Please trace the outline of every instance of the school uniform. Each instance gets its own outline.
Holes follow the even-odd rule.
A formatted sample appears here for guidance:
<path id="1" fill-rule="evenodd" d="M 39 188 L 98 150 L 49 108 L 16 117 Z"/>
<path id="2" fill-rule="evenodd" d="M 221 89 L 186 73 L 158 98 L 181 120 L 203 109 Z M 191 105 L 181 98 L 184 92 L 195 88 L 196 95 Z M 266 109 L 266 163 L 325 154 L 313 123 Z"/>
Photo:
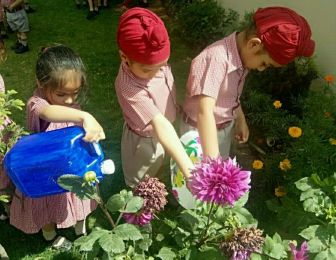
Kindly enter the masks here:
<path id="1" fill-rule="evenodd" d="M 57 228 L 67 228 L 73 226 L 79 221 L 85 220 L 88 215 L 94 210 L 95 210 L 97 205 L 94 200 L 81 200 L 73 193 L 69 192 L 37 198 L 30 198 L 23 195 L 20 191 L 16 189 L 15 194 L 11 203 L 10 214 L 10 224 L 26 233 L 37 233 L 44 225 L 51 223 L 55 223 Z M 41 132 L 54 130 L 74 125 L 74 123 L 70 122 L 55 123 L 46 121 L 40 118 L 39 115 L 40 111 L 50 104 L 48 102 L 41 89 L 37 89 L 31 98 L 27 101 L 27 129 L 33 132 Z M 74 105 L 73 108 L 79 109 L 79 105 Z"/>
<path id="2" fill-rule="evenodd" d="M 158 177 L 159 169 L 161 168 L 165 154 L 164 149 L 155 136 L 151 122 L 156 115 L 161 114 L 167 118 L 170 122 L 174 122 L 176 115 L 176 94 L 173 77 L 169 66 L 163 66 L 155 76 L 149 80 L 139 78 L 130 71 L 126 63 L 122 62 L 115 83 L 115 89 L 125 122 L 121 142 L 121 149 L 122 165 L 125 181 L 128 186 L 133 187 L 147 174 L 153 177 Z"/>
<path id="3" fill-rule="evenodd" d="M 203 95 L 211 97 L 216 100 L 214 111 L 214 116 L 217 128 L 218 138 L 220 153 L 223 157 L 227 157 L 229 154 L 234 123 L 236 116 L 236 110 L 240 104 L 240 97 L 242 93 L 243 87 L 248 70 L 244 68 L 238 51 L 235 32 L 221 40 L 217 41 L 206 48 L 192 61 L 190 72 L 187 83 L 187 91 L 185 100 L 183 106 L 182 120 L 180 130 L 182 134 L 189 130 L 197 128 L 197 120 L 199 96 Z"/>

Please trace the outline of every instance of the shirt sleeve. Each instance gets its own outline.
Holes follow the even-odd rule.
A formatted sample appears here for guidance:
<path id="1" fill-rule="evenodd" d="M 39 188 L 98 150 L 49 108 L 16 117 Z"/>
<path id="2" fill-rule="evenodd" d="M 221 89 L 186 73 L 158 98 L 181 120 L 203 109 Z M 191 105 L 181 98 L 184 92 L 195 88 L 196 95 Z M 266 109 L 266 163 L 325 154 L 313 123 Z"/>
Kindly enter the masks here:
<path id="1" fill-rule="evenodd" d="M 121 107 L 126 121 L 130 126 L 132 128 L 138 128 L 141 130 L 145 128 L 152 120 L 156 115 L 160 113 L 159 109 L 155 104 L 153 99 L 150 96 L 149 92 L 144 88 L 139 87 L 135 86 L 124 86 L 121 88 L 116 88 L 119 101 Z"/>
<path id="2" fill-rule="evenodd" d="M 193 60 L 191 67 L 187 85 L 188 85 L 189 93 L 190 96 L 203 95 L 209 96 L 217 99 L 220 88 L 222 84 L 227 73 L 227 65 L 224 61 L 220 61 L 214 56 L 216 55 L 206 54 L 200 55 Z"/>
<path id="3" fill-rule="evenodd" d="M 46 106 L 50 105 L 45 99 L 35 96 L 33 96 L 28 100 L 27 105 L 27 126 L 28 130 L 35 132 L 39 132 L 43 130 L 46 126 L 43 124 L 47 123 L 39 117 L 39 116 L 41 112 Z"/>

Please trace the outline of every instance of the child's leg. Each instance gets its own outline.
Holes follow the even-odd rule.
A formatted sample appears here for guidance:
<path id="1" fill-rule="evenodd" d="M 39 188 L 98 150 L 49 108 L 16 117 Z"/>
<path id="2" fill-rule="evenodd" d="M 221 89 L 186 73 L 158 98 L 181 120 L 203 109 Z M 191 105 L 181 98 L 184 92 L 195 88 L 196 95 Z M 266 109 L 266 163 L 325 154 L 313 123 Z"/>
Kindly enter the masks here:
<path id="1" fill-rule="evenodd" d="M 56 236 L 57 235 L 55 225 L 54 223 L 50 223 L 48 224 L 44 226 L 43 225 L 42 232 L 43 236 L 45 240 L 49 241 L 53 240 Z"/>
<path id="2" fill-rule="evenodd" d="M 28 38 L 26 33 L 24 32 L 18 32 L 17 37 L 18 37 L 18 41 L 24 46 L 27 46 L 28 44 Z"/>
<path id="3" fill-rule="evenodd" d="M 75 227 L 75 233 L 77 236 L 82 235 L 84 235 L 86 232 L 86 221 L 85 219 L 81 221 L 79 221 L 76 223 L 74 229 Z"/>

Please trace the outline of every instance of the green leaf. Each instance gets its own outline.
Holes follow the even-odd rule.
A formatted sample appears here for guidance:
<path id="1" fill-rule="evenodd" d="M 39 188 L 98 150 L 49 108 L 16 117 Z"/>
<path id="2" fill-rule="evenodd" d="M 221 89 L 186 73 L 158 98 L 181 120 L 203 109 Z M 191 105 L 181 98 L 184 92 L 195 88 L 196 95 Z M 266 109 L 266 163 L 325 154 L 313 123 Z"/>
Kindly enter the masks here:
<path id="1" fill-rule="evenodd" d="M 164 240 L 165 236 L 162 234 L 160 233 L 156 235 L 155 240 L 159 242 L 162 242 L 160 241 Z"/>
<path id="2" fill-rule="evenodd" d="M 112 231 L 117 235 L 122 239 L 125 240 L 132 240 L 134 241 L 142 239 L 143 237 L 142 235 L 136 226 L 131 224 L 126 223 L 124 224 L 119 225 Z"/>
<path id="3" fill-rule="evenodd" d="M 325 249 L 325 245 L 322 242 L 318 237 L 316 237 L 308 241 L 309 251 L 309 252 L 313 253 L 317 253 L 323 251 L 321 250 Z"/>
<path id="4" fill-rule="evenodd" d="M 257 221 L 253 216 L 246 208 L 240 207 L 235 207 L 230 210 L 234 213 L 234 214 L 239 220 L 243 225 L 256 225 L 257 223 Z"/>
<path id="5" fill-rule="evenodd" d="M 108 253 L 112 252 L 115 253 L 121 253 L 125 251 L 125 244 L 123 240 L 118 236 L 114 234 L 106 234 L 99 238 L 99 243 L 103 250 Z"/>
<path id="6" fill-rule="evenodd" d="M 190 260 L 202 260 L 209 259 L 207 260 L 214 259 L 218 259 L 225 260 L 229 258 L 224 257 L 217 247 L 216 248 L 208 246 L 209 247 L 201 248 L 192 247 L 189 257 Z"/>
<path id="7" fill-rule="evenodd" d="M 311 188 L 311 185 L 308 184 L 309 180 L 308 177 L 304 177 L 306 178 L 303 178 L 295 182 L 296 187 L 300 190 L 303 191 L 305 191 Z"/>
<path id="8" fill-rule="evenodd" d="M 164 248 L 161 248 L 157 256 L 159 258 L 163 260 L 174 260 L 176 256 L 176 254 L 171 250 L 173 249 L 166 247 L 162 247 Z"/>
<path id="9" fill-rule="evenodd" d="M 57 181 L 58 185 L 62 187 L 64 189 L 74 193 L 81 199 L 83 200 L 88 199 L 97 199 L 97 195 L 94 187 L 85 183 L 84 179 L 76 175 L 70 174 L 66 174 L 61 176 L 60 176 Z M 82 185 L 85 184 L 87 185 Z"/>
<path id="10" fill-rule="evenodd" d="M 143 251 L 148 251 L 149 248 L 152 244 L 152 240 L 148 234 L 145 234 L 143 239 L 137 242 L 137 246 Z"/>
<path id="11" fill-rule="evenodd" d="M 74 243 L 75 246 L 80 248 L 80 251 L 92 251 L 94 243 L 102 236 L 109 233 L 109 231 L 105 230 L 93 230 L 89 235 L 85 236 L 83 236 L 75 240 Z"/>
<path id="12" fill-rule="evenodd" d="M 239 200 L 235 202 L 234 207 L 242 207 L 247 203 L 249 196 L 249 192 L 248 192 L 244 194 Z"/>
<path id="13" fill-rule="evenodd" d="M 125 207 L 126 202 L 124 197 L 119 194 L 114 194 L 114 195 L 110 197 L 106 204 L 107 209 L 112 213 L 115 212 L 117 212 Z"/>
<path id="14" fill-rule="evenodd" d="M 272 238 L 267 235 L 263 247 L 263 253 L 267 255 L 276 259 L 280 259 L 286 257 L 287 255 L 287 254 L 284 247 L 282 243 L 275 242 Z M 275 236 L 274 238 L 277 240 L 279 239 Z"/>
<path id="15" fill-rule="evenodd" d="M 200 216 L 197 215 L 196 212 L 194 212 L 190 210 L 186 210 L 182 212 L 179 217 L 179 224 L 185 229 L 189 231 L 192 231 L 196 229 L 199 225 L 200 219 L 199 221 Z"/>
<path id="16" fill-rule="evenodd" d="M 135 213 L 139 211 L 142 208 L 143 204 L 143 198 L 136 196 L 135 196 L 128 201 L 126 207 L 122 212 L 129 213 Z"/>
<path id="17" fill-rule="evenodd" d="M 319 226 L 320 225 L 312 225 L 310 226 L 299 233 L 299 235 L 308 240 L 310 240 L 314 238 L 315 236 L 316 238 L 316 231 Z"/>

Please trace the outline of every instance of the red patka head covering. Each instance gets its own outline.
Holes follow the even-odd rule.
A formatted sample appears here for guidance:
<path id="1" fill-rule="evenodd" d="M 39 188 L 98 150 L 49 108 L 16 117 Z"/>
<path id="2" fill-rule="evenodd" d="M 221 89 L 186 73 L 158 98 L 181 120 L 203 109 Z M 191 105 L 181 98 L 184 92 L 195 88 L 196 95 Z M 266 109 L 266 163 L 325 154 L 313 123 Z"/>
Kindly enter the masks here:
<path id="1" fill-rule="evenodd" d="M 310 27 L 306 20 L 291 9 L 280 7 L 270 7 L 266 8 L 261 8 L 256 11 L 254 18 L 256 25 L 258 36 L 262 41 L 266 49 L 274 61 L 282 65 L 285 65 L 292 61 L 297 57 L 302 56 L 309 57 L 313 54 L 315 47 L 315 43 L 311 38 L 311 32 Z"/>
<path id="2" fill-rule="evenodd" d="M 149 64 L 147 65 L 157 64 L 169 58 L 170 54 L 170 43 L 168 33 L 162 20 L 154 13 L 144 8 L 131 8 L 120 17 L 117 34 L 117 41 L 120 48 L 128 58 L 142 64 Z"/>

